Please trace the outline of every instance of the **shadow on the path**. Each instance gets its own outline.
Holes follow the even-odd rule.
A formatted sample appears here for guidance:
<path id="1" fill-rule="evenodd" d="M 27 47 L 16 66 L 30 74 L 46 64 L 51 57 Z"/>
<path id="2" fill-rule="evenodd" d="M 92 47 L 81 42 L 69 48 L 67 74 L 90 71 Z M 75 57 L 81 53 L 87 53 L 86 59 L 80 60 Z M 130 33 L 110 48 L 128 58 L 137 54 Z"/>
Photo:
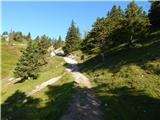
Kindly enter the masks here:
<path id="1" fill-rule="evenodd" d="M 72 71 L 70 72 L 78 72 L 79 71 L 79 67 L 78 64 L 65 63 L 64 66 L 65 67 L 70 70 Z"/>
<path id="2" fill-rule="evenodd" d="M 102 108 L 106 119 L 111 120 L 117 119 L 115 120 L 137 120 L 137 119 L 141 120 L 145 119 L 146 120 L 151 120 L 160 119 L 160 100 L 149 96 L 143 91 L 137 91 L 133 89 L 127 87 L 115 88 L 109 89 L 105 91 L 104 90 L 107 85 L 102 84 L 95 88 L 90 89 L 84 88 L 74 87 L 74 83 L 72 82 L 70 83 L 64 84 L 60 86 L 49 86 L 46 94 L 49 98 L 46 102 L 45 106 L 41 107 L 40 105 L 41 101 L 40 97 L 39 99 L 31 97 L 27 97 L 22 91 L 17 91 L 4 102 L 1 106 L 2 110 L 1 119 L 4 120 L 59 120 L 61 117 L 61 120 L 74 120 L 78 119 L 85 120 L 102 120 L 102 113 L 100 109 Z M 97 99 L 100 98 L 102 102 Z"/>
<path id="3" fill-rule="evenodd" d="M 101 110 L 101 106 L 100 108 L 101 103 L 100 102 L 95 94 L 94 90 L 92 89 L 76 87 L 76 92 L 74 96 L 73 97 L 72 103 L 70 103 L 70 106 L 68 112 L 60 119 L 63 120 L 103 120 L 103 114 Z"/>

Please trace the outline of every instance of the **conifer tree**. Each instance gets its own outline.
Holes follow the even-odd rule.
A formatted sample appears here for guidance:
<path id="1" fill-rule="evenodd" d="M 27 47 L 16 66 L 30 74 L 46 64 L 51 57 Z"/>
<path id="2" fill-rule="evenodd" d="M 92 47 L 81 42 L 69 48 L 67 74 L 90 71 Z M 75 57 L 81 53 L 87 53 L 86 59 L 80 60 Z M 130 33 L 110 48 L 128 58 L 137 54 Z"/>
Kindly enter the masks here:
<path id="1" fill-rule="evenodd" d="M 149 16 L 148 14 L 152 27 L 155 28 L 160 28 L 160 1 L 151 1 L 151 7 L 149 11 Z"/>
<path id="2" fill-rule="evenodd" d="M 88 34 L 84 40 L 82 44 L 83 49 L 87 52 L 91 53 L 95 53 L 99 52 L 105 43 L 105 40 L 107 31 L 106 27 L 107 23 L 105 18 L 104 17 L 100 18 L 98 17 L 96 21 L 93 25 L 93 28 Z"/>
<path id="3" fill-rule="evenodd" d="M 140 7 L 133 1 L 129 3 L 125 11 L 125 18 L 123 22 L 123 26 L 124 24 L 123 29 L 124 27 L 126 34 L 125 33 L 126 37 L 126 38 L 128 45 L 129 48 L 133 43 L 132 44 L 133 40 L 135 40 L 141 37 L 142 35 L 143 37 L 145 32 L 146 34 L 149 24 L 150 26 L 149 20 L 146 14 L 144 13 L 146 12 L 143 12 L 141 7 Z"/>
<path id="4" fill-rule="evenodd" d="M 88 34 L 84 40 L 82 44 L 84 50 L 85 50 L 91 53 L 98 53 L 102 52 L 107 49 L 108 49 L 111 44 L 112 44 L 113 40 L 118 41 L 116 40 L 117 38 L 113 35 L 113 31 L 119 27 L 120 23 L 120 21 L 123 17 L 123 12 L 120 7 L 113 6 L 111 10 L 111 11 L 108 12 L 107 17 L 97 18 L 96 22 L 94 23 L 93 28 Z"/>
<path id="5" fill-rule="evenodd" d="M 38 58 L 36 54 L 35 55 L 35 50 L 32 44 L 32 41 L 30 40 L 29 39 L 26 49 L 22 51 L 22 55 L 19 61 L 18 62 L 14 72 L 15 77 L 18 77 L 22 79 L 28 79 L 29 77 L 36 78 L 38 75 L 39 67 L 38 62 Z"/>
<path id="6" fill-rule="evenodd" d="M 42 37 L 38 39 L 40 40 L 36 40 L 38 41 L 35 43 L 36 54 L 38 54 L 39 64 L 41 66 L 46 64 L 47 63 L 46 58 L 49 46 L 51 46 L 51 43 L 46 35 L 42 35 L 44 36 L 40 36 Z"/>
<path id="7" fill-rule="evenodd" d="M 66 38 L 65 47 L 64 48 L 67 53 L 69 53 L 77 50 L 80 49 L 80 41 L 81 43 L 80 36 L 79 29 L 76 27 L 74 22 L 73 19 L 70 27 L 69 27 Z"/>
<path id="8" fill-rule="evenodd" d="M 29 40 L 28 41 L 26 49 L 22 51 L 22 55 L 19 61 L 18 62 L 14 72 L 15 77 L 20 77 L 22 79 L 26 79 L 30 78 L 28 77 L 37 78 L 39 70 L 39 69 L 41 66 L 46 64 L 47 63 L 46 59 L 48 47 L 51 45 L 49 39 L 48 41 L 48 37 L 44 35 L 45 36 L 43 36 L 35 41 L 34 42 L 30 39 L 28 38 L 32 38 L 31 37 L 27 37 Z"/>

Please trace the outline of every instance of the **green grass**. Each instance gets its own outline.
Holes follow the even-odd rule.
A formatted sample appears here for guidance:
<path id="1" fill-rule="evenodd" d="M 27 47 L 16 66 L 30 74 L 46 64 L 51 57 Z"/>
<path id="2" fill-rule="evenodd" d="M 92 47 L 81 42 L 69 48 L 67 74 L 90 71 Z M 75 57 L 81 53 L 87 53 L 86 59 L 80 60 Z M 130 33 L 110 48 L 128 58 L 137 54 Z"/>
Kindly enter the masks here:
<path id="1" fill-rule="evenodd" d="M 64 75 L 60 80 L 53 85 L 50 86 L 42 91 L 37 93 L 34 95 L 32 96 L 35 98 L 41 98 L 41 102 L 40 106 L 42 106 L 40 113 L 40 119 L 51 120 L 58 120 L 61 116 L 66 113 L 69 107 L 69 102 L 70 104 L 72 100 L 72 96 L 74 92 L 74 84 L 72 76 L 68 73 L 69 74 Z M 42 97 L 43 96 L 45 97 Z"/>
<path id="2" fill-rule="evenodd" d="M 112 120 L 149 120 L 160 119 L 160 88 L 160 38 L 156 36 L 160 36 L 159 31 L 151 34 L 152 36 L 147 40 L 141 44 L 135 44 L 135 46 L 129 49 L 125 48 L 124 46 L 120 46 L 111 50 L 110 53 L 107 53 L 103 62 L 101 56 L 96 56 L 89 59 L 83 62 L 80 66 L 82 66 L 82 72 L 88 76 L 92 82 L 95 90 L 102 102 L 102 108 L 104 111 L 104 115 L 105 119 Z"/>
<path id="3" fill-rule="evenodd" d="M 9 46 L 6 42 L 2 42 L 1 45 L 2 54 L 1 52 L 2 58 L 1 64 L 2 68 L 2 79 L 8 77 L 12 76 L 13 75 L 13 71 L 19 58 L 21 54 L 20 51 L 24 46 L 17 46 L 19 45 L 13 46 Z"/>
<path id="4" fill-rule="evenodd" d="M 2 76 L 3 78 L 1 94 L 2 117 L 2 120 L 8 119 L 23 120 L 53 120 L 57 120 L 66 112 L 71 99 L 71 97 L 74 91 L 73 86 L 74 82 L 72 77 L 69 73 L 65 71 L 64 63 L 65 65 L 65 63 L 62 57 L 48 57 L 47 60 L 48 64 L 44 66 L 40 69 L 39 75 L 37 79 L 32 79 L 21 82 L 16 83 L 7 85 L 9 83 L 8 78 L 13 76 L 13 71 L 20 56 L 20 50 L 22 47 L 17 45 L 13 46 L 8 46 L 4 41 L 2 44 Z M 59 75 L 63 75 L 61 79 L 57 82 L 56 83 L 45 88 L 29 97 L 26 96 L 26 93 L 31 92 L 38 85 L 54 77 L 61 76 Z M 29 100 L 25 103 L 23 103 L 23 102 L 25 99 Z"/>
<path id="5" fill-rule="evenodd" d="M 56 57 L 54 58 L 48 58 L 48 64 L 42 68 L 41 69 L 41 70 L 37 79 L 33 79 L 27 80 L 23 82 L 20 82 L 15 84 L 5 85 L 7 84 L 2 84 L 2 102 L 7 99 L 7 97 L 11 96 L 16 90 L 19 90 L 23 92 L 28 92 L 34 89 L 36 85 L 38 85 L 52 78 L 60 75 L 65 72 L 65 70 L 63 66 L 64 62 L 62 58 Z"/>
<path id="6" fill-rule="evenodd" d="M 25 93 L 21 91 L 15 91 L 2 105 L 2 120 L 6 119 L 7 118 L 11 118 L 17 120 L 58 120 L 67 110 L 68 106 L 71 101 L 72 95 L 74 92 L 73 83 L 74 85 L 73 80 L 70 74 L 65 74 L 56 84 L 48 86 L 48 87 L 36 93 L 32 96 L 30 97 L 26 97 Z M 26 99 L 29 100 L 25 103 L 22 102 Z"/>

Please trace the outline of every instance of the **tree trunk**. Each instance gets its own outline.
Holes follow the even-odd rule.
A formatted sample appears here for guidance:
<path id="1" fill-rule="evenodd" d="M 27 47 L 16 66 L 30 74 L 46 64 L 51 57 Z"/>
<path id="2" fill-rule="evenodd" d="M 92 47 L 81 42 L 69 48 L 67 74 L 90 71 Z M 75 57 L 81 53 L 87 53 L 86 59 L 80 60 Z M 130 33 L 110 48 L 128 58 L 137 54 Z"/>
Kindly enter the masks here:
<path id="1" fill-rule="evenodd" d="M 133 36 L 131 35 L 129 40 L 128 43 L 128 47 L 130 48 L 132 44 Z"/>

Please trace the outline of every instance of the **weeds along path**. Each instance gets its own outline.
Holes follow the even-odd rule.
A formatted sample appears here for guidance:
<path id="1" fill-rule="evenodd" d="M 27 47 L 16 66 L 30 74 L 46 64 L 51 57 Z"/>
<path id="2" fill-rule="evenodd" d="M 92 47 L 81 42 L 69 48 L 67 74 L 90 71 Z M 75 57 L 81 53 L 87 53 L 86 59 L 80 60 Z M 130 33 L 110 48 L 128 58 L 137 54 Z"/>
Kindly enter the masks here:
<path id="1" fill-rule="evenodd" d="M 97 98 L 93 90 L 90 82 L 88 78 L 81 73 L 80 74 L 79 69 L 77 65 L 77 62 L 73 59 L 69 57 L 65 57 L 64 59 L 68 65 L 66 69 L 73 75 L 74 79 L 77 84 L 77 86 L 75 88 L 76 92 L 73 96 L 73 101 L 71 101 L 68 111 L 65 115 L 61 117 L 61 120 L 103 120 L 103 114 L 100 108 L 100 102 Z"/>

